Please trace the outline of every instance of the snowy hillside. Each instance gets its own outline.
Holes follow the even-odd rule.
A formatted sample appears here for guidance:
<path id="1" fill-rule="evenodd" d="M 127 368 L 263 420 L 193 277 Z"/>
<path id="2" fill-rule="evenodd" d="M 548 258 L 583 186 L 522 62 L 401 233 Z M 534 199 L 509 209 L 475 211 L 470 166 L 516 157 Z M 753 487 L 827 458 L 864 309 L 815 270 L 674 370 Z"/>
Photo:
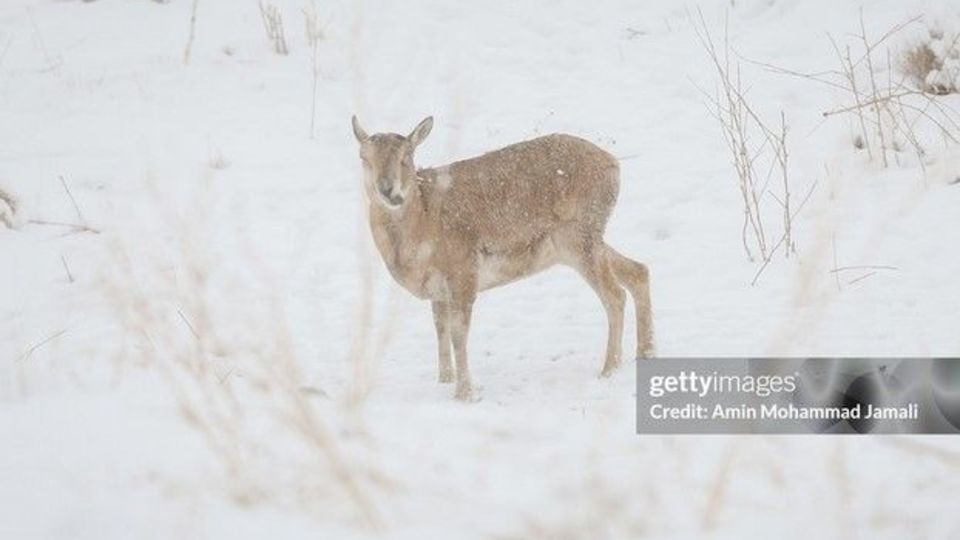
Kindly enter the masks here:
<path id="1" fill-rule="evenodd" d="M 6 0 L 0 4 L 0 191 L 0 296 L 0 538 L 745 538 L 947 538 L 960 536 L 953 508 L 960 485 L 960 442 L 951 437 L 654 437 L 635 434 L 635 374 L 630 360 L 611 378 L 599 379 L 607 322 L 597 298 L 573 271 L 559 268 L 483 294 L 476 304 L 469 345 L 478 402 L 456 402 L 451 386 L 439 384 L 431 307 L 394 284 L 371 242 L 351 115 L 356 113 L 369 131 L 407 133 L 425 116 L 435 116 L 433 132 L 417 151 L 418 166 L 435 166 L 548 133 L 565 132 L 590 140 L 621 159 L 621 195 L 605 236 L 616 249 L 650 266 L 657 356 L 960 356 L 960 94 L 950 92 L 960 73 L 955 49 L 960 11 L 952 2 L 876 1 L 860 5 L 826 0 L 739 0 L 735 2 L 382 2 L 262 0 L 282 18 L 286 54 L 278 54 L 257 0 Z M 721 78 L 701 40 L 707 33 L 722 56 L 727 31 L 731 65 L 752 111 L 773 129 L 785 124 L 794 254 L 747 258 L 743 200 L 730 151 L 713 108 Z M 783 231 L 782 189 L 776 167 L 761 206 L 772 248 Z M 858 98 L 884 104 L 879 113 L 843 88 L 846 47 L 859 81 L 902 94 L 903 104 L 863 90 Z M 904 57 L 927 43 L 937 70 L 911 81 Z M 769 164 L 772 149 L 754 134 L 745 143 Z M 861 32 L 879 43 L 865 65 Z M 633 351 L 633 316 L 628 308 L 625 351 Z"/>

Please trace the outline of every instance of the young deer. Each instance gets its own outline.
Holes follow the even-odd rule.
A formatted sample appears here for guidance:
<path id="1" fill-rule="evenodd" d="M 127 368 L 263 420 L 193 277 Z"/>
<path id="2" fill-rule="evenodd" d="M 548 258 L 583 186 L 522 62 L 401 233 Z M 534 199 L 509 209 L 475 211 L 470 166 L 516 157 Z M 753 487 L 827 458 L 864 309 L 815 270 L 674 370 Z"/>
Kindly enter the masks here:
<path id="1" fill-rule="evenodd" d="M 468 367 L 466 346 L 473 304 L 478 292 L 537 273 L 557 263 L 573 267 L 598 294 L 608 317 L 608 341 L 601 376 L 608 376 L 620 363 L 626 287 L 636 304 L 637 357 L 648 357 L 654 354 L 648 267 L 620 254 L 603 242 L 603 234 L 619 191 L 619 167 L 616 158 L 591 143 L 571 135 L 555 134 L 508 146 L 481 156 L 430 169 L 415 169 L 413 152 L 432 130 L 433 117 L 426 118 L 407 136 L 391 133 L 367 134 L 354 116 L 351 123 L 360 147 L 371 230 L 377 248 L 394 279 L 415 296 L 431 301 L 439 348 L 439 382 L 452 382 L 451 341 L 456 360 L 456 398 L 470 401 L 473 391 Z"/>

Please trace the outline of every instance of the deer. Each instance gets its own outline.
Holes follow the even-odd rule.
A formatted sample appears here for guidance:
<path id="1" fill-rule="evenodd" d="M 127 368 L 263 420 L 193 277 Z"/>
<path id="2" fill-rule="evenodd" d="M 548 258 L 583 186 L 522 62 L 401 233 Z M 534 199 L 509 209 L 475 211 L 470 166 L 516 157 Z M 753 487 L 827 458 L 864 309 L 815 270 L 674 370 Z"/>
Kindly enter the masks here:
<path id="1" fill-rule="evenodd" d="M 351 125 L 359 147 L 369 224 L 376 248 L 393 279 L 414 296 L 431 302 L 438 347 L 438 382 L 456 383 L 454 397 L 464 401 L 476 400 L 469 369 L 467 343 L 473 309 L 478 293 L 525 278 L 558 264 L 573 268 L 597 295 L 606 313 L 608 331 L 605 358 L 599 377 L 608 377 L 620 366 L 626 290 L 634 299 L 637 331 L 636 358 L 648 358 L 654 355 L 649 267 L 623 255 L 604 242 L 603 235 L 619 194 L 619 163 L 616 157 L 585 139 L 566 134 L 552 134 L 513 144 L 475 157 L 432 168 L 417 169 L 414 158 L 416 150 L 432 131 L 433 116 L 425 118 L 406 136 L 390 132 L 367 134 L 354 114 Z M 456 371 L 451 360 L 451 347 L 456 361 Z"/>

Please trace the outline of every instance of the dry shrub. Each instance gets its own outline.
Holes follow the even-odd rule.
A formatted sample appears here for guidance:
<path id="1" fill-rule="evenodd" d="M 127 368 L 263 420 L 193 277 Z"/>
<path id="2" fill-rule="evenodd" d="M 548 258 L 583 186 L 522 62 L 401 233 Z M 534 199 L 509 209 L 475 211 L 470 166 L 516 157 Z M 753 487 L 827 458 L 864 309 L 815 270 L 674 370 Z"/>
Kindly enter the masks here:
<path id="1" fill-rule="evenodd" d="M 239 505 L 289 505 L 325 520 L 342 520 L 375 530 L 382 524 L 374 496 L 391 483 L 377 470 L 361 426 L 356 424 L 350 410 L 310 384 L 301 367 L 285 317 L 285 307 L 270 293 L 276 289 L 255 253 L 224 251 L 223 245 L 251 246 L 250 242 L 227 236 L 245 237 L 242 227 L 217 223 L 215 194 L 189 196 L 190 204 L 172 204 L 166 196 L 154 188 L 154 200 L 160 201 L 158 216 L 146 217 L 144 229 L 133 223 L 114 244 L 114 257 L 101 286 L 125 338 L 125 347 L 117 361 L 155 371 L 172 396 L 182 419 L 199 434 L 222 468 L 212 472 L 227 496 Z M 201 185 L 211 185 L 209 176 Z"/>
<path id="2" fill-rule="evenodd" d="M 18 204 L 17 200 L 13 195 L 1 188 L 0 189 L 0 223 L 4 224 L 6 227 L 13 228 L 17 228 L 17 220 Z"/>
<path id="3" fill-rule="evenodd" d="M 713 40 L 702 13 L 698 10 L 698 18 L 693 20 L 695 34 L 700 45 L 708 55 L 716 72 L 718 88 L 715 95 L 704 92 L 710 111 L 719 123 L 734 166 L 743 209 L 744 220 L 741 230 L 741 242 L 749 260 L 759 262 L 761 266 L 753 277 L 752 284 L 756 284 L 761 274 L 779 250 L 786 258 L 797 252 L 793 230 L 796 216 L 811 194 L 813 186 L 798 206 L 792 202 L 786 115 L 780 111 L 778 123 L 771 123 L 760 115 L 747 99 L 739 62 L 732 59 L 727 34 L 719 47 Z"/>
<path id="4" fill-rule="evenodd" d="M 885 45 L 887 41 L 918 21 L 917 17 L 894 26 L 877 39 L 868 36 L 862 10 L 859 21 L 860 33 L 853 36 L 855 42 L 842 45 L 830 37 L 840 65 L 840 70 L 809 77 L 847 92 L 853 104 L 824 112 L 824 117 L 843 115 L 853 120 L 860 130 L 855 137 L 855 147 L 864 147 L 871 159 L 879 157 L 884 168 L 900 161 L 900 152 L 911 149 L 924 169 L 924 161 L 930 141 L 923 132 L 935 131 L 939 139 L 948 144 L 957 143 L 960 136 L 960 115 L 939 97 L 955 87 L 953 83 L 943 84 L 943 78 L 937 73 L 947 73 L 944 59 L 955 46 L 955 40 L 945 49 L 941 34 L 929 32 L 931 40 L 907 50 L 901 62 L 905 78 L 894 79 L 893 52 Z M 912 79 L 918 88 L 910 88 L 905 79 Z M 885 68 L 887 77 L 881 76 Z"/>
<path id="5" fill-rule="evenodd" d="M 928 43 L 921 43 L 909 48 L 904 52 L 902 62 L 902 70 L 921 88 L 925 87 L 927 76 L 931 71 L 938 70 L 943 66 Z"/>
<path id="6" fill-rule="evenodd" d="M 828 35 L 837 59 L 838 67 L 815 73 L 802 73 L 771 64 L 754 62 L 775 72 L 814 81 L 838 92 L 847 103 L 823 112 L 824 118 L 843 117 L 854 127 L 853 147 L 866 152 L 870 161 L 877 160 L 884 167 L 903 164 L 901 157 L 904 152 L 913 152 L 920 166 L 925 171 L 930 146 L 960 144 L 960 113 L 941 96 L 950 88 L 956 88 L 955 82 L 943 83 L 945 76 L 960 71 L 960 60 L 956 59 L 958 36 L 948 40 L 938 31 L 928 31 L 929 39 L 904 51 L 903 47 L 891 47 L 889 43 L 906 29 L 920 22 L 919 16 L 895 25 L 878 37 L 868 35 L 861 9 L 858 33 L 850 34 L 842 41 Z M 895 60 L 899 56 L 901 76 L 895 77 Z"/>
<path id="7" fill-rule="evenodd" d="M 960 33 L 952 37 L 946 37 L 942 31 L 931 29 L 925 39 L 906 48 L 901 55 L 900 68 L 918 89 L 929 94 L 944 95 L 958 92 L 960 88 L 960 50 L 957 46 Z"/>

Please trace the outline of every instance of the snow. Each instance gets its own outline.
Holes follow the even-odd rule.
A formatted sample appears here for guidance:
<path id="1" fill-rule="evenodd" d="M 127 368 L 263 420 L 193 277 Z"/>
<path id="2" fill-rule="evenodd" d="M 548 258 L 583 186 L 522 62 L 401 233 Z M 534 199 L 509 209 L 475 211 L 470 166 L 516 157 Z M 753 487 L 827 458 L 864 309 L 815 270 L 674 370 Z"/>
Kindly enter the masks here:
<path id="1" fill-rule="evenodd" d="M 658 356 L 958 356 L 960 147 L 939 141 L 921 163 L 906 152 L 888 169 L 852 147 L 853 122 L 820 114 L 849 103 L 834 89 L 744 63 L 750 99 L 766 117 L 787 114 L 795 198 L 817 183 L 796 224 L 799 257 L 774 260 L 752 287 L 758 264 L 745 259 L 740 237 L 742 211 L 728 152 L 700 91 L 715 88 L 715 72 L 692 32 L 696 6 L 669 2 L 318 2 L 325 37 L 320 43 L 316 125 L 311 139 L 311 54 L 303 34 L 305 1 L 279 0 L 291 54 L 278 57 L 266 41 L 256 1 L 199 0 L 190 65 L 183 65 L 192 2 L 6 0 L 0 9 L 0 187 L 18 199 L 17 229 L 0 226 L 0 434 L 0 538 L 257 537 L 690 538 L 803 537 L 944 538 L 960 534 L 952 509 L 960 444 L 952 437 L 871 438 L 638 436 L 634 432 L 634 372 L 628 364 L 610 379 L 598 379 L 607 327 L 599 301 L 574 272 L 559 268 L 481 295 L 470 335 L 471 371 L 483 399 L 470 405 L 453 401 L 451 386 L 437 384 L 436 346 L 430 308 L 392 283 L 369 240 L 352 114 L 370 131 L 407 133 L 425 116 L 434 115 L 434 130 L 417 151 L 418 166 L 437 166 L 551 132 L 565 132 L 589 139 L 622 159 L 620 198 L 607 232 L 609 244 L 650 266 Z M 751 0 L 700 5 L 715 40 L 728 20 L 731 45 L 745 57 L 807 73 L 833 69 L 837 60 L 825 33 L 842 38 L 859 30 L 859 6 L 828 1 Z M 875 36 L 919 13 L 953 36 L 960 13 L 950 2 L 883 0 L 863 6 L 867 32 Z M 829 270 L 846 266 L 886 266 L 872 275 Z M 87 225 L 80 232 L 38 221 Z M 634 350 L 630 324 L 623 350 Z M 960 109 L 960 96 L 942 98 Z"/>

